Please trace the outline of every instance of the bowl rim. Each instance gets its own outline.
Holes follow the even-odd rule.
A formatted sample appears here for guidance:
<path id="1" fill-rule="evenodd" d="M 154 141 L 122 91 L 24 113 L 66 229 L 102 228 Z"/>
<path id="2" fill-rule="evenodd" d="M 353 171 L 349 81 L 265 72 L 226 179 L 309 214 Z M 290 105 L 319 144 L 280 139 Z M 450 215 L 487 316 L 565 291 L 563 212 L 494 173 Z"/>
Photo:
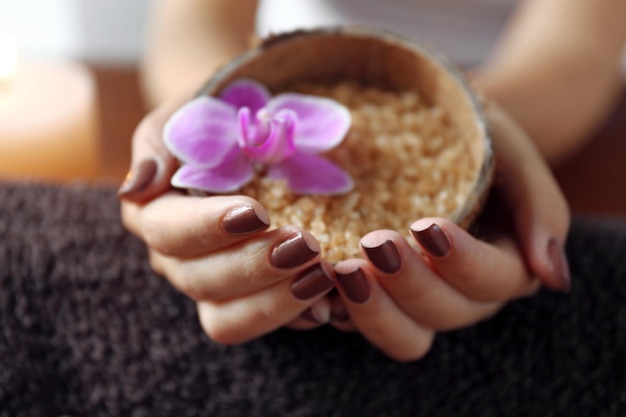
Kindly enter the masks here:
<path id="1" fill-rule="evenodd" d="M 395 33 L 389 30 L 373 26 L 357 25 L 346 25 L 321 26 L 308 29 L 300 29 L 269 36 L 258 45 L 244 52 L 231 60 L 214 73 L 198 92 L 195 96 L 213 95 L 226 78 L 236 69 L 256 59 L 266 50 L 294 39 L 305 37 L 342 35 L 353 37 L 370 38 L 398 46 L 423 56 L 440 66 L 459 86 L 468 100 L 471 110 L 475 116 L 474 120 L 483 139 L 484 150 L 483 161 L 477 176 L 462 205 L 447 218 L 457 224 L 467 228 L 478 213 L 486 198 L 492 182 L 495 166 L 495 161 L 492 140 L 489 130 L 482 99 L 471 87 L 464 74 L 447 56 L 417 40 Z"/>

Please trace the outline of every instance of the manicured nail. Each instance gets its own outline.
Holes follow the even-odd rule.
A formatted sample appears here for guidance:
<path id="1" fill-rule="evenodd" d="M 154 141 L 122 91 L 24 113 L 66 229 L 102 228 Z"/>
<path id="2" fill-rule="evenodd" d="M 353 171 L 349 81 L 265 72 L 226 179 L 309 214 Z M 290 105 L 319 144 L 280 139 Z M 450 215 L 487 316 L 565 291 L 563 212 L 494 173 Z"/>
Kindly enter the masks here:
<path id="1" fill-rule="evenodd" d="M 237 207 L 229 211 L 224 218 L 222 222 L 223 228 L 228 232 L 232 234 L 247 234 L 262 230 L 269 227 L 269 223 L 266 222 L 259 217 L 253 207 L 249 205 Z"/>
<path id="2" fill-rule="evenodd" d="M 570 290 L 571 284 L 571 277 L 567 257 L 561 244 L 554 237 L 549 240 L 547 249 L 550 262 L 554 277 L 557 281 L 557 288 L 565 292 Z"/>
<path id="3" fill-rule="evenodd" d="M 305 236 L 300 232 L 296 232 L 277 245 L 273 250 L 269 261 L 277 268 L 286 269 L 293 268 L 301 265 L 309 261 L 319 254 L 319 251 L 312 249 L 306 240 Z"/>
<path id="4" fill-rule="evenodd" d="M 435 257 L 442 257 L 450 252 L 451 246 L 447 237 L 440 227 L 436 224 L 433 224 L 426 229 L 420 230 L 409 229 L 414 237 L 425 250 L 431 255 Z"/>
<path id="5" fill-rule="evenodd" d="M 401 263 L 401 257 L 398 249 L 394 243 L 390 240 L 388 240 L 381 245 L 374 247 L 368 247 L 362 246 L 371 262 L 379 269 L 384 272 L 391 274 L 396 272 L 400 269 Z"/>
<path id="6" fill-rule="evenodd" d="M 371 292 L 370 288 L 364 273 L 360 268 L 359 268 L 354 271 L 346 274 L 337 273 L 337 282 L 349 300 L 354 303 L 361 304 L 365 302 L 369 299 Z"/>
<path id="7" fill-rule="evenodd" d="M 118 198 L 131 197 L 142 192 L 151 184 L 155 177 L 158 169 L 156 161 L 152 159 L 148 159 L 143 161 L 137 165 L 128 173 L 124 182 L 118 191 Z"/>
<path id="8" fill-rule="evenodd" d="M 310 267 L 297 277 L 293 282 L 291 286 L 291 291 L 295 297 L 301 300 L 306 300 L 312 298 L 328 291 L 333 288 L 335 282 L 331 274 L 328 273 L 321 264 L 317 264 Z"/>

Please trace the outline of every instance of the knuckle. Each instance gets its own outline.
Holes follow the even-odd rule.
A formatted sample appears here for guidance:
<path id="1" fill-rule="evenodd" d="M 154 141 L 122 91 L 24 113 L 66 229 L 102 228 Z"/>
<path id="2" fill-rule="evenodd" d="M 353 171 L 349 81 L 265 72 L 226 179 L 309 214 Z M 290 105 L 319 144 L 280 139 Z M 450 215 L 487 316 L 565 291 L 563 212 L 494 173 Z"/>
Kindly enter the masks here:
<path id="1" fill-rule="evenodd" d="M 176 263 L 166 271 L 166 276 L 173 286 L 193 300 L 198 301 L 206 298 L 207 292 L 205 291 L 201 291 L 197 284 L 195 279 L 192 278 L 189 272 Z"/>
<path id="2" fill-rule="evenodd" d="M 149 249 L 149 262 L 151 269 L 155 272 L 160 275 L 165 275 L 165 272 L 162 261 L 158 255 L 153 251 Z"/>
<path id="3" fill-rule="evenodd" d="M 242 336 L 240 331 L 234 326 L 224 324 L 224 320 L 218 320 L 215 314 L 211 314 L 201 313 L 199 317 L 202 329 L 209 338 L 217 343 L 224 345 L 235 345 L 243 343 L 245 340 Z"/>
<path id="4" fill-rule="evenodd" d="M 459 313 L 453 314 L 448 313 L 440 316 L 429 325 L 437 331 L 441 331 L 444 332 L 457 330 L 471 325 L 479 321 L 473 315 L 464 313 L 458 314 Z"/>
<path id="5" fill-rule="evenodd" d="M 465 309 L 457 311 L 455 314 L 448 315 L 432 326 L 435 330 L 444 332 L 453 331 L 474 325 L 483 321 L 488 320 L 497 314 L 504 304 L 503 302 L 491 302 L 489 303 L 475 302 Z"/>
<path id="6" fill-rule="evenodd" d="M 276 303 L 259 303 L 257 307 L 256 316 L 257 321 L 263 323 L 267 323 L 271 325 L 278 325 L 283 324 L 284 318 L 280 308 Z"/>
<path id="7" fill-rule="evenodd" d="M 148 211 L 142 219 L 140 229 L 141 227 L 141 235 L 145 243 L 151 248 L 162 254 L 169 256 L 175 256 L 179 254 L 181 249 L 180 243 L 172 239 L 165 239 L 163 228 L 166 226 L 155 218 L 155 215 Z"/>
<path id="8" fill-rule="evenodd" d="M 141 236 L 140 227 L 137 222 L 136 208 L 132 206 L 132 204 L 125 201 L 122 201 L 120 205 L 120 214 L 122 225 L 129 231 L 135 235 L 139 237 Z"/>
<path id="9" fill-rule="evenodd" d="M 206 327 L 204 327 L 205 332 L 209 338 L 217 343 L 224 345 L 235 345 L 243 343 L 242 338 L 231 328 L 226 328 L 218 324 Z"/>
<path id="10" fill-rule="evenodd" d="M 132 139 L 134 143 L 152 141 L 154 137 L 159 137 L 158 132 L 157 132 L 159 123 L 156 112 L 154 111 L 144 117 L 139 123 L 133 133 L 133 137 Z"/>
<path id="11" fill-rule="evenodd" d="M 473 301 L 481 303 L 503 302 L 512 299 L 517 298 L 519 293 L 525 291 L 527 286 L 524 284 L 524 288 L 520 288 L 520 282 L 524 281 L 521 279 L 516 280 L 512 279 L 506 281 L 506 278 L 495 284 L 487 282 L 475 286 L 465 287 L 461 289 L 463 293 Z"/>
<path id="12" fill-rule="evenodd" d="M 394 351 L 387 352 L 387 355 L 394 360 L 400 362 L 408 362 L 415 361 L 421 359 L 427 355 L 433 345 L 434 337 L 434 333 L 430 333 L 430 334 L 422 338 L 416 343 L 412 345 L 410 349 L 396 352 Z"/>
<path id="13" fill-rule="evenodd" d="M 241 281 L 247 283 L 250 288 L 258 288 L 266 285 L 274 281 L 276 272 L 270 272 L 268 267 L 269 263 L 269 257 L 266 244 L 262 242 L 251 242 L 238 252 L 235 263 L 236 267 L 235 271 Z"/>
<path id="14" fill-rule="evenodd" d="M 263 274 L 262 268 L 254 261 L 254 257 L 246 256 L 242 256 L 237 263 L 237 274 L 241 277 L 243 281 L 251 285 L 252 287 L 256 287 L 259 283 L 260 278 Z"/>
<path id="15" fill-rule="evenodd" d="M 223 281 L 220 280 L 218 275 L 215 275 L 208 269 L 191 266 L 184 261 L 180 261 L 177 259 L 168 258 L 163 269 L 165 269 L 164 275 L 175 288 L 196 302 L 205 301 L 217 301 L 222 300 L 230 294 L 223 288 Z"/>

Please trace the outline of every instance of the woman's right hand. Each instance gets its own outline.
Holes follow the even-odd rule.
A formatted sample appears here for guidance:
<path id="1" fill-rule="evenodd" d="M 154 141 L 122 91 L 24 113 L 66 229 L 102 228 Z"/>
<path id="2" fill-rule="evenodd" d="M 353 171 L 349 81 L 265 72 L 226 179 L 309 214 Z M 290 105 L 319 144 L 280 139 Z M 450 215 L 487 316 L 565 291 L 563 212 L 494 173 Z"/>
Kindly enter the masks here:
<path id="1" fill-rule="evenodd" d="M 173 286 L 196 301 L 201 325 L 208 336 L 219 343 L 232 344 L 245 342 L 285 325 L 297 328 L 310 328 L 320 325 L 330 308 L 326 295 L 334 286 L 334 271 L 320 256 L 320 245 L 308 231 L 291 226 L 268 231 L 270 219 L 262 204 L 252 198 L 240 195 L 201 197 L 190 196 L 170 186 L 170 180 L 178 165 L 176 160 L 162 144 L 162 131 L 166 121 L 182 103 L 165 104 L 147 116 L 140 124 L 133 137 L 131 170 L 118 194 L 121 201 L 122 220 L 126 228 L 147 243 L 151 265 L 156 272 L 166 277 Z M 299 318 L 304 311 L 309 320 Z"/>

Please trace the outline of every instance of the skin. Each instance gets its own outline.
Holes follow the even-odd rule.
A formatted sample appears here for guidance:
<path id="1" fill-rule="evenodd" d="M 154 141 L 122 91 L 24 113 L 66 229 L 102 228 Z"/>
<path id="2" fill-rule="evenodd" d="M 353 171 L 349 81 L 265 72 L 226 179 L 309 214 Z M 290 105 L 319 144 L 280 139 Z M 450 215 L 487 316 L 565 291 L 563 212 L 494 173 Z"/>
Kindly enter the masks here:
<path id="1" fill-rule="evenodd" d="M 415 360 L 427 353 L 437 332 L 467 326 L 490 317 L 509 300 L 534 294 L 542 283 L 556 289 L 561 284 L 555 276 L 554 262 L 547 250 L 550 239 L 564 245 L 570 221 L 568 205 L 553 178 L 544 157 L 557 161 L 580 143 L 582 134 L 598 124 L 613 99 L 615 44 L 623 43 L 624 35 L 616 22 L 606 48 L 602 48 L 593 64 L 607 70 L 591 73 L 584 55 L 589 50 L 572 48 L 570 65 L 581 64 L 581 70 L 556 74 L 554 54 L 531 55 L 532 47 L 552 49 L 569 43 L 569 35 L 585 39 L 592 27 L 581 26 L 582 14 L 566 12 L 570 3 L 601 20 L 610 6 L 616 14 L 626 11 L 626 1 L 531 0 L 517 16 L 501 47 L 476 78 L 476 84 L 513 114 L 513 119 L 496 104 L 487 105 L 487 116 L 494 143 L 498 169 L 497 195 L 507 217 L 478 239 L 443 218 L 418 219 L 411 227 L 420 230 L 437 223 L 451 244 L 451 249 L 444 257 L 423 256 L 396 232 L 381 229 L 363 237 L 361 243 L 370 248 L 391 239 L 400 251 L 402 267 L 392 275 L 380 271 L 366 258 L 344 260 L 333 268 L 342 275 L 359 269 L 364 272 L 370 296 L 362 303 L 352 303 L 339 284 L 333 293 L 326 292 L 306 300 L 297 299 L 291 292 L 291 283 L 306 269 L 321 262 L 332 276 L 334 272 L 318 255 L 298 266 L 288 269 L 275 268 L 269 260 L 273 249 L 298 229 L 291 227 L 232 236 L 223 229 L 221 221 L 231 208 L 250 205 L 265 218 L 269 217 L 259 202 L 244 196 L 191 197 L 171 189 L 169 182 L 177 163 L 163 146 L 160 133 L 167 119 L 219 65 L 248 46 L 256 6 L 256 1 L 229 2 L 196 0 L 159 0 L 155 9 L 151 46 L 145 64 L 145 86 L 153 103 L 163 103 L 143 120 L 134 135 L 132 172 L 141 162 L 152 158 L 157 164 L 157 174 L 146 188 L 122 199 L 122 216 L 125 226 L 147 243 L 153 268 L 197 303 L 200 322 L 208 336 L 220 343 L 235 344 L 247 341 L 283 326 L 306 330 L 328 322 L 340 330 L 358 331 L 385 354 L 397 360 Z M 542 32 L 542 42 L 525 41 L 537 29 L 532 21 L 563 15 L 563 28 Z M 344 310 L 350 315 L 347 321 L 329 320 L 331 308 Z M 517 85 L 525 79 L 543 86 L 543 95 Z M 312 236 L 301 229 L 310 247 L 318 247 Z M 319 323 L 303 318 L 302 313 L 310 309 Z M 574 100 L 578 93 L 594 97 L 594 101 Z M 548 130 L 539 127 L 547 120 L 555 121 Z M 581 88 L 565 88 L 572 81 Z M 550 137 L 558 138 L 558 144 L 551 144 Z M 533 132 L 533 141 L 524 131 Z M 568 113 L 560 109 L 568 103 Z M 570 123 L 559 122 L 566 116 Z M 514 120 L 521 120 L 523 129 Z"/>
<path id="2" fill-rule="evenodd" d="M 477 77 L 477 84 L 489 98 L 498 102 L 529 134 L 543 155 L 551 165 L 558 165 L 576 152 L 602 123 L 622 90 L 624 77 L 620 60 L 626 39 L 626 0 L 527 0 L 522 3 L 488 62 L 481 68 Z"/>

